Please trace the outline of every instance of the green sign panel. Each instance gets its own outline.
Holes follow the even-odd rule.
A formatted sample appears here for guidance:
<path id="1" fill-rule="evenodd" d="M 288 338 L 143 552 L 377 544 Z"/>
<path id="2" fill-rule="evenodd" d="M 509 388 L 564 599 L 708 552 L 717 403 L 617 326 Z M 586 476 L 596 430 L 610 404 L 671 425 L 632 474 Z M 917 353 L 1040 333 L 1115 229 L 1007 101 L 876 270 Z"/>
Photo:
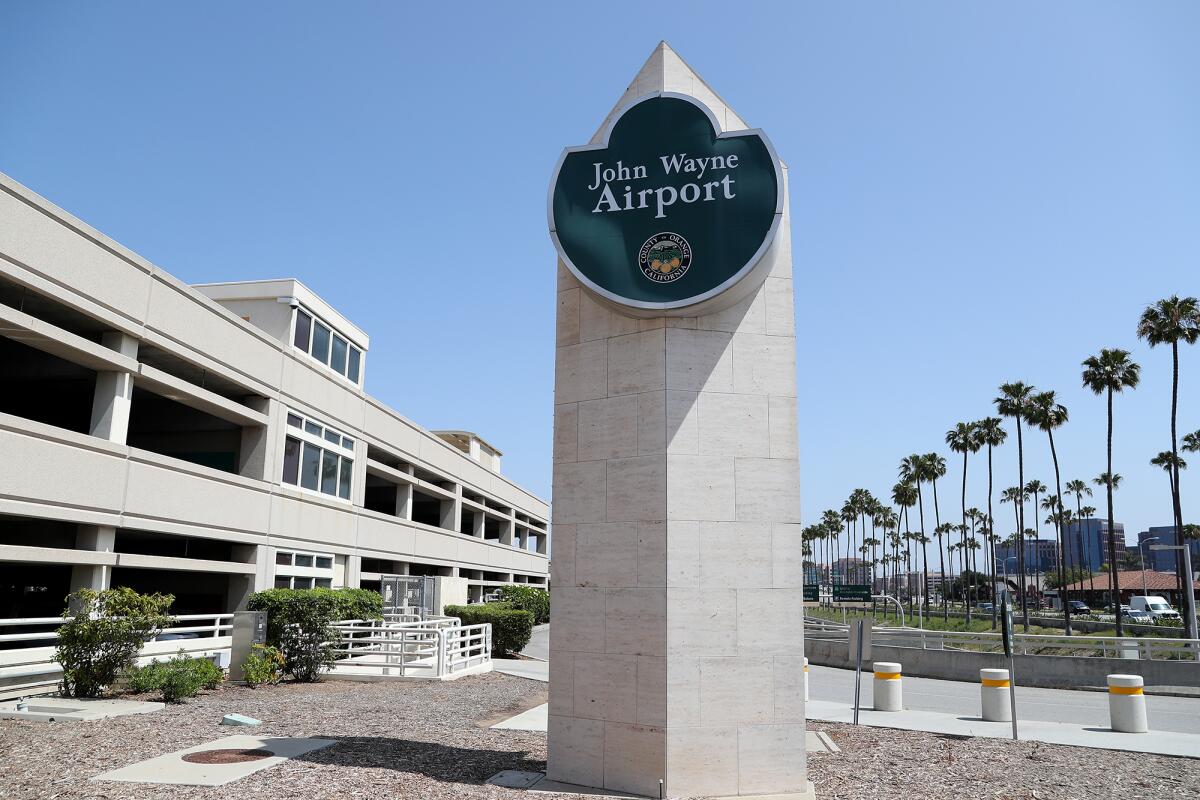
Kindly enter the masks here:
<path id="1" fill-rule="evenodd" d="M 802 587 L 803 589 L 803 602 L 816 602 L 819 600 L 818 593 L 818 586 L 814 585 L 806 585 Z"/>
<path id="2" fill-rule="evenodd" d="M 638 100 L 618 114 L 601 145 L 567 148 L 560 159 L 552 182 L 548 211 L 551 236 L 564 263 L 583 284 L 609 300 L 630 307 L 666 313 L 717 297 L 756 271 L 783 217 L 784 187 L 778 158 L 766 135 L 755 129 L 722 134 L 709 108 L 685 94 L 658 93 Z"/>
<path id="3" fill-rule="evenodd" d="M 870 585 L 864 584 L 833 584 L 833 601 L 847 601 L 868 602 L 872 599 L 872 594 Z"/>

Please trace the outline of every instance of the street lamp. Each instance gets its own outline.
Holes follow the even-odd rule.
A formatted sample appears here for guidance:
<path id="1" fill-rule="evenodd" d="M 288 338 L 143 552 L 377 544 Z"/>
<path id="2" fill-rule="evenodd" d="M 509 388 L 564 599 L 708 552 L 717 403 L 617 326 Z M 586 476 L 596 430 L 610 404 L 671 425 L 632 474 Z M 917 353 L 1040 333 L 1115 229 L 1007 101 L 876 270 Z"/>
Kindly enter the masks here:
<path id="1" fill-rule="evenodd" d="M 996 564 L 1001 564 L 1001 569 L 1006 592 L 1008 591 L 1007 582 L 1007 564 L 1009 560 L 1017 561 L 1017 556 L 1009 556 L 1004 559 L 1002 565 L 1000 559 L 996 558 L 993 559 Z M 993 601 L 993 608 L 995 604 Z"/>
<path id="2" fill-rule="evenodd" d="M 1184 571 L 1186 576 L 1186 588 L 1184 592 L 1185 601 L 1186 619 L 1185 633 L 1188 638 L 1197 638 L 1196 631 L 1196 619 L 1194 589 L 1194 582 L 1191 564 L 1190 549 L 1189 545 L 1168 545 L 1158 544 L 1150 546 L 1150 550 L 1179 550 L 1183 552 Z"/>
<path id="3" fill-rule="evenodd" d="M 1141 568 L 1143 587 L 1143 596 L 1148 595 L 1145 570 L 1145 556 L 1142 550 L 1142 546 L 1151 541 L 1158 541 L 1161 537 L 1148 537 L 1139 543 L 1139 552 L 1141 563 Z M 1119 600 L 1118 602 L 1118 615 L 1119 613 Z"/>

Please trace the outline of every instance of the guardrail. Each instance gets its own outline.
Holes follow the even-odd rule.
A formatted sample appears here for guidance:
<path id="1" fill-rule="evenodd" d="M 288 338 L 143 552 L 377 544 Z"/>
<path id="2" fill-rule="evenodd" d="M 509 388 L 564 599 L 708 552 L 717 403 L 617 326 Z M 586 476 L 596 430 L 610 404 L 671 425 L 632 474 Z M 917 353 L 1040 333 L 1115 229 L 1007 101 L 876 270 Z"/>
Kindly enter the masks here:
<path id="1" fill-rule="evenodd" d="M 61 617 L 0 619 L 0 629 L 40 627 L 45 630 L 14 633 L 0 633 L 0 699 L 16 696 L 52 691 L 61 679 L 61 666 L 53 660 L 58 629 L 65 621 Z M 174 615 L 172 621 L 186 623 L 164 629 L 153 639 L 144 644 L 138 658 L 139 666 L 154 659 L 170 657 L 181 650 L 194 658 L 226 659 L 232 640 L 232 614 Z"/>
<path id="2" fill-rule="evenodd" d="M 1200 640 L 1159 637 L 1134 637 L 1064 636 L 1016 633 L 1013 637 L 1014 653 L 1018 655 L 1047 655 L 1088 658 L 1136 658 L 1149 660 L 1200 661 Z M 1003 639 L 1000 633 L 933 631 L 917 628 L 878 627 L 872 629 L 872 643 L 884 646 L 930 650 L 961 650 L 992 653 L 1003 653 Z M 849 626 L 824 620 L 805 619 L 805 636 L 814 640 L 849 641 Z"/>
<path id="3" fill-rule="evenodd" d="M 459 619 L 451 617 L 431 617 L 421 620 L 394 623 L 384 620 L 347 620 L 336 623 L 333 627 L 339 634 L 339 641 L 333 642 L 339 661 L 332 672 L 345 676 L 364 675 L 435 678 L 444 678 L 472 667 L 491 663 L 491 624 L 462 626 Z"/>

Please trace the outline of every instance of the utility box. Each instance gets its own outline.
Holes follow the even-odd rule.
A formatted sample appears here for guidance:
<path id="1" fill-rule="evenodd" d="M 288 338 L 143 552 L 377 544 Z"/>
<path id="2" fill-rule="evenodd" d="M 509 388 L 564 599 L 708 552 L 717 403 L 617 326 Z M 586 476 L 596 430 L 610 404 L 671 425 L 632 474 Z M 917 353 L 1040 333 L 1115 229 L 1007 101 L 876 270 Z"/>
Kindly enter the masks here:
<path id="1" fill-rule="evenodd" d="M 266 644 L 268 614 L 264 611 L 241 611 L 234 614 L 229 674 L 229 680 L 243 680 L 243 666 L 246 660 L 252 653 L 252 646 Z"/>

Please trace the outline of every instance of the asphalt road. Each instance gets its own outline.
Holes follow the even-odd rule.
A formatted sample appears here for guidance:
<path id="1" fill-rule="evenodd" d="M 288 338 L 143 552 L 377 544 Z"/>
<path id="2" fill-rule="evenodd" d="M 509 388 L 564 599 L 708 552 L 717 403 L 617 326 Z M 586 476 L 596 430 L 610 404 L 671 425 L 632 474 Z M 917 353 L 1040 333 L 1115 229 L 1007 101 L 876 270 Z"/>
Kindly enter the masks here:
<path id="1" fill-rule="evenodd" d="M 530 640 L 526 647 L 522 650 L 522 655 L 545 661 L 549 659 L 549 624 L 535 626 Z"/>
<path id="2" fill-rule="evenodd" d="M 1107 727 L 1109 718 L 1107 693 L 1021 687 L 1016 688 L 1018 720 L 1025 719 Z M 975 683 L 919 678 L 904 676 L 903 681 L 903 703 L 905 708 L 977 717 L 980 713 L 980 686 Z M 1200 733 L 1200 698 L 1179 698 L 1147 695 L 1146 699 L 1149 724 L 1152 730 Z M 854 690 L 854 671 L 811 665 L 809 673 L 810 697 L 815 700 L 842 702 L 852 706 Z M 872 673 L 864 670 L 862 680 L 862 707 L 871 708 Z"/>

